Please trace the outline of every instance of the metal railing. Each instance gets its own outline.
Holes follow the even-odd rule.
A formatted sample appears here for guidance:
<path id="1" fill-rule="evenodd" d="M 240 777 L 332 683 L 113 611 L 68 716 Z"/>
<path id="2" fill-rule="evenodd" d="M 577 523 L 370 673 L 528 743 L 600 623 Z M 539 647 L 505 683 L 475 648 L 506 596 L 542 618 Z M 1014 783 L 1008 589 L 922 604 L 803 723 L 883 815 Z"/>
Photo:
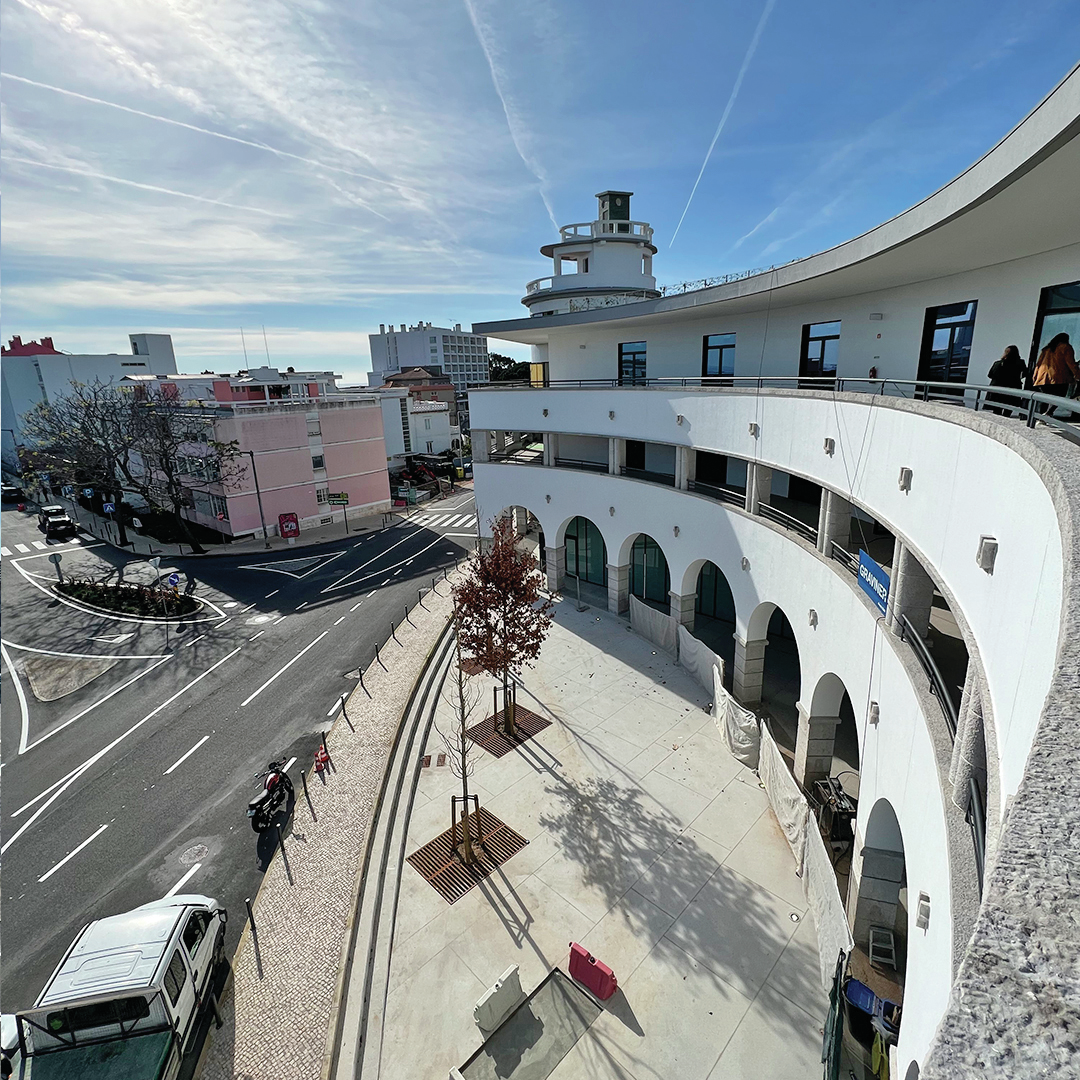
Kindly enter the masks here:
<path id="1" fill-rule="evenodd" d="M 560 467 L 607 474 L 609 471 L 609 466 L 607 462 L 598 462 L 579 459 L 574 459 L 555 457 L 555 466 Z"/>
<path id="2" fill-rule="evenodd" d="M 723 376 L 724 386 L 717 386 L 717 377 L 635 378 L 632 389 L 697 389 L 714 393 L 722 393 L 734 390 L 773 389 L 818 393 L 823 391 L 858 393 L 948 404 L 976 411 L 1011 414 L 1032 429 L 1038 422 L 1050 426 L 1071 439 L 1080 442 L 1080 399 L 1064 398 L 1031 391 L 962 383 L 915 380 L 789 376 Z M 477 388 L 478 394 L 507 389 L 522 392 L 552 389 L 573 389 L 629 388 L 617 378 L 605 379 L 549 380 L 544 387 L 521 386 L 507 387 L 497 384 Z"/>
<path id="3" fill-rule="evenodd" d="M 966 818 L 971 830 L 974 850 L 979 891 L 981 896 L 983 887 L 985 864 L 985 838 L 986 830 L 984 806 L 981 790 L 975 777 L 970 775 L 968 782 L 969 792 L 969 800 Z"/>
<path id="4" fill-rule="evenodd" d="M 772 521 L 800 535 L 811 543 L 817 545 L 817 529 L 798 519 L 766 503 L 759 503 L 758 509 L 760 516 Z"/>
<path id="5" fill-rule="evenodd" d="M 626 236 L 652 242 L 653 230 L 648 222 L 621 220 L 597 220 L 590 222 L 574 223 L 560 227 L 560 237 L 562 242 L 612 236 Z"/>
<path id="6" fill-rule="evenodd" d="M 700 481 L 693 480 L 688 482 L 687 487 L 689 491 L 704 495 L 715 500 L 729 503 L 741 507 L 745 507 L 745 492 L 717 485 L 708 484 Z"/>
<path id="7" fill-rule="evenodd" d="M 491 463 L 510 464 L 523 464 L 530 465 L 543 463 L 543 449 L 535 449 L 519 448 L 514 450 L 504 451 L 490 451 L 488 459 Z"/>
<path id="8" fill-rule="evenodd" d="M 902 614 L 898 617 L 901 628 L 901 639 L 910 644 L 916 656 L 929 679 L 930 691 L 939 700 L 951 738 L 955 741 L 958 722 L 958 716 L 956 706 L 939 669 L 925 642 L 912 625 L 906 615 Z"/>
<path id="9" fill-rule="evenodd" d="M 675 475 L 626 466 L 620 466 L 620 475 L 635 479 L 656 483 L 671 487 L 675 486 Z"/>
<path id="10" fill-rule="evenodd" d="M 838 562 L 848 570 L 852 574 L 857 577 L 859 569 L 859 562 L 858 558 L 848 551 L 841 545 L 832 540 L 829 554 L 831 558 Z"/>

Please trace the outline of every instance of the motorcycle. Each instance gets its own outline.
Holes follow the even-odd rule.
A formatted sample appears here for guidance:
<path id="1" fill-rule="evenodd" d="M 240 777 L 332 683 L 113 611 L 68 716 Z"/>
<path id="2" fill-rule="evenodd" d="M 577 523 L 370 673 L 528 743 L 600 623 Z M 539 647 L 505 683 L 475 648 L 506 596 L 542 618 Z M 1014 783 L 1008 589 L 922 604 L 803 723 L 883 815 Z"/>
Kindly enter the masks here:
<path id="1" fill-rule="evenodd" d="M 270 761 L 267 771 L 256 775 L 256 779 L 262 782 L 262 790 L 248 802 L 247 815 L 255 832 L 262 832 L 268 828 L 279 809 L 287 806 L 294 790 L 293 785 L 284 770 L 285 761 Z"/>

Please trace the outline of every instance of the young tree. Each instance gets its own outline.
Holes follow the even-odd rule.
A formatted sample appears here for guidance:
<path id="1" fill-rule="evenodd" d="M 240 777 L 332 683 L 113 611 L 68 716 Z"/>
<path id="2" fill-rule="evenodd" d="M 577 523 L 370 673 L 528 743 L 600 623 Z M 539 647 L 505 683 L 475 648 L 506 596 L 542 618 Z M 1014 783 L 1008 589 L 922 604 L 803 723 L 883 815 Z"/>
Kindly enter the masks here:
<path id="1" fill-rule="evenodd" d="M 515 734 L 513 702 L 509 693 L 510 676 L 519 674 L 522 664 L 536 659 L 551 626 L 553 606 L 549 599 L 540 603 L 542 581 L 536 558 L 518 547 L 512 521 L 505 517 L 493 523 L 493 538 L 489 549 L 478 551 L 469 562 L 462 582 L 453 588 L 461 650 L 465 659 L 502 680 L 504 732 L 511 739 Z"/>
<path id="2" fill-rule="evenodd" d="M 461 653 L 460 635 L 456 644 L 456 658 L 453 684 L 443 690 L 443 699 L 453 711 L 453 728 L 445 732 L 436 722 L 435 726 L 446 749 L 451 770 L 461 781 L 462 803 L 462 828 L 463 832 L 462 857 L 466 863 L 472 863 L 475 858 L 469 820 L 469 777 L 475 768 L 470 756 L 475 746 L 466 733 L 469 719 L 480 699 L 481 691 L 464 671 Z"/>

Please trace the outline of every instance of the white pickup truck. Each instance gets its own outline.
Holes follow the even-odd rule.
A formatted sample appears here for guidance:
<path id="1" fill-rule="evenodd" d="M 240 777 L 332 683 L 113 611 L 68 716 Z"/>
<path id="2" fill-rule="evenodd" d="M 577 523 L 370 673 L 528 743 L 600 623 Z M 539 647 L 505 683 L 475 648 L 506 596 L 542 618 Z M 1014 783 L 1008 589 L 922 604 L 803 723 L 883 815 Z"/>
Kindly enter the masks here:
<path id="1" fill-rule="evenodd" d="M 91 922 L 81 930 L 50 977 L 32 1009 L 4 1018 L 4 1074 L 23 1080 L 175 1080 L 185 1053 L 190 1049 L 202 1009 L 212 998 L 214 972 L 222 958 L 226 911 L 215 899 L 199 895 L 177 895 L 149 903 L 126 913 Z"/>

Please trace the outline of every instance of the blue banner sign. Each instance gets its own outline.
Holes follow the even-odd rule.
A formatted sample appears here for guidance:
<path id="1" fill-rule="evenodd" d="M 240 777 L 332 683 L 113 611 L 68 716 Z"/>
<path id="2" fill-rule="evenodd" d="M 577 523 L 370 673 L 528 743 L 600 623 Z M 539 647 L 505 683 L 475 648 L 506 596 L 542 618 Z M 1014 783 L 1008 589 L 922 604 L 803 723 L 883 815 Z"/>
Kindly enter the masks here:
<path id="1" fill-rule="evenodd" d="M 860 550 L 859 555 L 859 562 L 858 579 L 861 588 L 871 599 L 883 615 L 886 613 L 890 586 L 890 581 L 883 568 L 864 551 Z"/>

